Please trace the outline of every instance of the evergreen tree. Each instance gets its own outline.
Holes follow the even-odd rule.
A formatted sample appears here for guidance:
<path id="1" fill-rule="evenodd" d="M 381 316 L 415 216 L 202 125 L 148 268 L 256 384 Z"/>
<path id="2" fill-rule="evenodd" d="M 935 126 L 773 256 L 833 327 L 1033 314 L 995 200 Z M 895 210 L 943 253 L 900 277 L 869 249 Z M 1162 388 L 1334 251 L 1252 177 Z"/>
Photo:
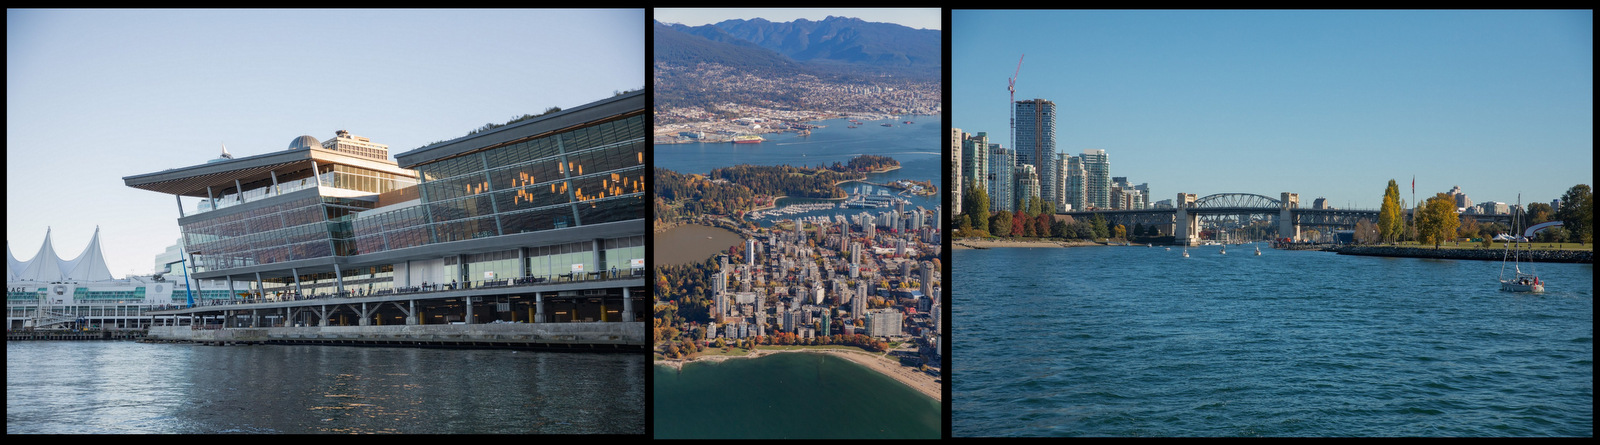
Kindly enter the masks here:
<path id="1" fill-rule="evenodd" d="M 966 201 L 963 205 L 971 217 L 973 230 L 988 232 L 990 217 L 989 208 L 990 200 L 984 188 L 980 186 L 969 187 L 965 193 L 968 197 Z"/>

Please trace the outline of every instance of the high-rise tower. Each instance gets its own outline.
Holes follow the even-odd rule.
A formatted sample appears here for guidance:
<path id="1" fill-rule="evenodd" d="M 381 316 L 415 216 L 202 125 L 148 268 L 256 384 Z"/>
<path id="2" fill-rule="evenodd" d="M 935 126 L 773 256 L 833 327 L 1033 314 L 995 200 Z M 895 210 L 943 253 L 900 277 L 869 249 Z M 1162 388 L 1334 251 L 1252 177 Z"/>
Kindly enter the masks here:
<path id="1" fill-rule="evenodd" d="M 1056 140 L 1055 135 L 1056 112 L 1054 103 L 1042 98 L 1015 102 L 1016 123 L 1015 138 L 1012 144 L 1016 154 L 1016 163 L 1032 165 L 1038 174 L 1042 197 L 1053 202 L 1056 196 L 1055 183 Z"/>

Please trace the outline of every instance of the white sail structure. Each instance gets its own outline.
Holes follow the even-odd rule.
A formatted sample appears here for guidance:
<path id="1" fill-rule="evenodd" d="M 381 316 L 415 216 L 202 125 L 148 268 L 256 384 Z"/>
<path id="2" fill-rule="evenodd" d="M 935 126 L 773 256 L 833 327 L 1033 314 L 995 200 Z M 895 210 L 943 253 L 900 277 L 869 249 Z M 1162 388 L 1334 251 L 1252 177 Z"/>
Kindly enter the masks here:
<path id="1" fill-rule="evenodd" d="M 7 240 L 6 247 L 7 258 L 6 269 L 7 282 L 16 281 L 16 273 L 22 271 L 26 266 L 26 264 L 16 259 L 11 249 L 8 241 Z"/>
<path id="2" fill-rule="evenodd" d="M 38 252 L 28 261 L 19 261 L 13 255 L 7 242 L 7 281 L 25 281 L 42 282 L 73 281 L 82 282 L 105 281 L 114 279 L 109 271 L 98 238 L 99 231 L 97 227 L 95 234 L 83 252 L 71 260 L 62 260 L 56 253 L 48 230 L 44 241 Z"/>
<path id="3" fill-rule="evenodd" d="M 63 268 L 65 272 L 64 279 L 75 281 L 105 281 L 114 279 L 111 274 L 105 260 L 98 237 L 99 233 L 98 226 L 89 244 L 81 254 L 72 260 L 66 262 L 72 266 Z"/>

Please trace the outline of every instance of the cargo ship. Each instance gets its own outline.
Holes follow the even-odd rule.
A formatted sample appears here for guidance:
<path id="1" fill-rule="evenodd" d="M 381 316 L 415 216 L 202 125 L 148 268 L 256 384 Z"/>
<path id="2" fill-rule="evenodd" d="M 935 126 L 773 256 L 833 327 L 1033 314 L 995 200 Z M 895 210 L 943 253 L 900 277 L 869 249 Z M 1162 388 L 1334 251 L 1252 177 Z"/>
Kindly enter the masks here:
<path id="1" fill-rule="evenodd" d="M 736 144 L 751 144 L 760 143 L 764 141 L 762 137 L 754 135 L 745 135 L 741 136 L 738 136 L 732 139 L 730 142 Z"/>

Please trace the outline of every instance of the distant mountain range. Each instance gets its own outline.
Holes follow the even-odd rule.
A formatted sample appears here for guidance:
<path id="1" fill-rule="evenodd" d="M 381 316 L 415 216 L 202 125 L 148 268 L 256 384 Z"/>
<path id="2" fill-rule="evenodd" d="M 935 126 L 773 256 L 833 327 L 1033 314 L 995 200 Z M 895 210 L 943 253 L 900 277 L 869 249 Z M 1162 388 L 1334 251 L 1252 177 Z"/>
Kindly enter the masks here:
<path id="1" fill-rule="evenodd" d="M 654 38 L 655 58 L 658 63 L 691 65 L 702 62 L 713 62 L 739 69 L 760 72 L 769 70 L 820 75 L 853 75 L 876 76 L 884 75 L 937 80 L 942 74 L 942 33 L 937 30 L 915 29 L 896 24 L 869 22 L 854 18 L 830 16 L 820 21 L 801 19 L 791 22 L 774 22 L 759 18 L 747 20 L 728 20 L 714 24 L 694 27 L 656 22 Z"/>
<path id="2" fill-rule="evenodd" d="M 714 63 L 761 73 L 770 71 L 781 72 L 791 72 L 800 69 L 795 62 L 773 51 L 764 49 L 752 43 L 735 38 L 710 25 L 694 28 L 678 25 L 667 25 L 657 21 L 654 25 L 654 30 L 652 38 L 656 62 L 672 65 L 685 65 L 690 66 L 700 63 Z"/>

